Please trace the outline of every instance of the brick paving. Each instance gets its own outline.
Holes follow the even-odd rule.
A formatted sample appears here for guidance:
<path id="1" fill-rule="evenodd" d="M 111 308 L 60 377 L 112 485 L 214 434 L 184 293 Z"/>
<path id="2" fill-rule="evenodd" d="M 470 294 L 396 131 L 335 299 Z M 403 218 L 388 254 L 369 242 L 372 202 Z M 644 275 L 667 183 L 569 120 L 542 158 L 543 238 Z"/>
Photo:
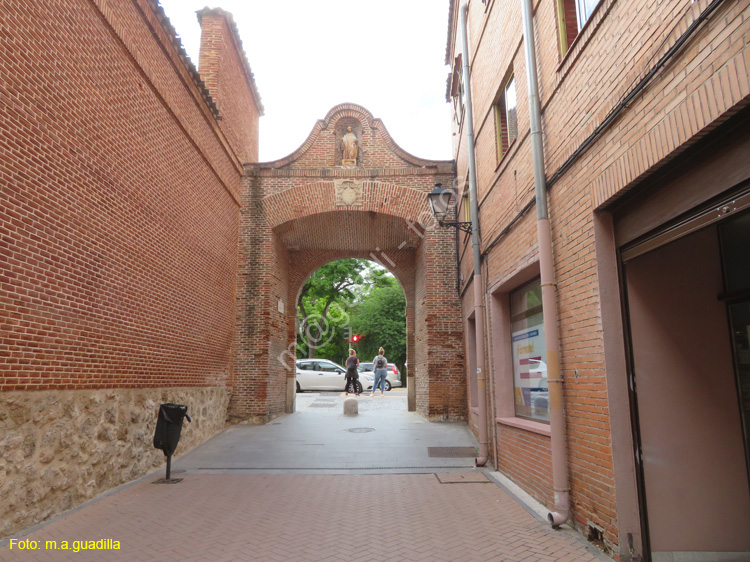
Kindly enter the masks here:
<path id="1" fill-rule="evenodd" d="M 493 483 L 442 483 L 435 474 L 341 475 L 297 475 L 283 474 L 237 475 L 186 475 L 182 483 L 171 485 L 154 485 L 152 476 L 59 519 L 23 537 L 41 542 L 37 551 L 10 551 L 7 546 L 0 547 L 0 561 L 107 560 L 154 561 L 320 561 L 504 561 L 508 562 L 557 561 L 583 562 L 602 558 L 570 530 L 555 531 L 542 523 Z M 120 550 L 67 552 L 45 550 L 45 541 L 99 540 L 107 537 L 120 542 Z"/>
<path id="2" fill-rule="evenodd" d="M 471 436 L 461 424 L 430 424 L 405 409 L 405 397 L 396 392 L 385 397 L 367 400 L 370 410 L 354 419 L 340 416 L 343 397 L 329 394 L 303 396 L 300 405 L 334 400 L 335 407 L 286 416 L 264 426 L 234 426 L 176 461 L 174 477 L 184 478 L 179 484 L 152 484 L 164 475 L 162 470 L 14 538 L 40 541 L 38 550 L 9 550 L 8 541 L 0 542 L 0 561 L 212 561 L 408 561 L 492 561 L 515 562 L 557 561 L 580 562 L 608 560 L 571 529 L 553 530 L 472 465 L 471 460 L 430 458 L 428 448 L 472 445 Z M 375 466 L 416 466 L 420 468 L 391 468 L 389 472 L 350 470 L 331 473 L 328 467 L 336 464 L 343 451 Z M 120 550 L 79 551 L 61 550 L 63 542 L 103 539 L 119 540 Z M 369 425 L 375 430 L 360 437 L 345 430 L 350 425 Z M 299 464 L 306 472 L 264 468 L 264 462 L 270 467 Z M 58 550 L 46 550 L 46 541 L 56 541 Z M 301 453 L 314 444 L 317 454 Z M 460 464 L 452 469 L 443 463 Z"/>

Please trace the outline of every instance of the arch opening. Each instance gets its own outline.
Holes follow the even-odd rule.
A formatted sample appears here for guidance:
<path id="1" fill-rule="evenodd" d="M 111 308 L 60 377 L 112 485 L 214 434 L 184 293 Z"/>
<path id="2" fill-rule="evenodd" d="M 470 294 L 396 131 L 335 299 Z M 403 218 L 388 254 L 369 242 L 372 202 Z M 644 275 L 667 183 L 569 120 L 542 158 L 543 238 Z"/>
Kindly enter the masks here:
<path id="1" fill-rule="evenodd" d="M 360 381 L 365 392 L 373 387 L 372 362 L 380 347 L 385 348 L 389 371 L 385 386 L 387 391 L 406 388 L 405 366 L 407 362 L 407 296 L 397 276 L 373 261 L 361 258 L 342 258 L 325 263 L 309 275 L 299 289 L 296 304 L 296 368 L 295 383 L 297 392 L 345 391 L 345 377 L 343 372 L 351 350 L 359 359 Z M 404 410 L 406 408 L 406 394 L 402 392 Z M 317 373 L 326 370 L 330 373 Z"/>

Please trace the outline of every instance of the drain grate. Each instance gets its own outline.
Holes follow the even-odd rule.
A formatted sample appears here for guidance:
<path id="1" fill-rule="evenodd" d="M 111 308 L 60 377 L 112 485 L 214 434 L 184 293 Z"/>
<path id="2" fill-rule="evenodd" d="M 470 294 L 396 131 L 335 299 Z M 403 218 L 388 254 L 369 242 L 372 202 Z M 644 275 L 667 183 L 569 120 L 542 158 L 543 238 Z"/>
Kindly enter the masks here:
<path id="1" fill-rule="evenodd" d="M 318 408 L 334 408 L 336 404 L 330 403 L 320 403 L 316 402 L 311 404 L 307 407 Z"/>
<path id="2" fill-rule="evenodd" d="M 366 433 L 371 432 L 376 430 L 373 428 L 362 427 L 360 428 L 351 428 L 346 430 L 346 431 L 354 433 Z"/>
<path id="3" fill-rule="evenodd" d="M 476 456 L 476 449 L 473 447 L 428 447 L 428 456 L 434 458 L 470 458 Z"/>

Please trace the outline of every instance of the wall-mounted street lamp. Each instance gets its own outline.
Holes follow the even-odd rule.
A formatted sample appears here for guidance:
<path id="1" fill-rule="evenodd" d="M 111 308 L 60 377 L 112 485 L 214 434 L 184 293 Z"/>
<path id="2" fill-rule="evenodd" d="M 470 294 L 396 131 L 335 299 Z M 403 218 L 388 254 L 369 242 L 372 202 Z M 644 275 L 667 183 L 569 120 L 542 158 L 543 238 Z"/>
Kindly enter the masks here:
<path id="1" fill-rule="evenodd" d="M 428 200 L 433 214 L 438 223 L 442 227 L 451 227 L 456 228 L 466 233 L 472 233 L 472 223 L 453 220 L 454 216 L 451 210 L 456 208 L 453 204 L 455 197 L 453 190 L 442 188 L 442 184 L 436 182 L 434 190 L 428 196 Z"/>

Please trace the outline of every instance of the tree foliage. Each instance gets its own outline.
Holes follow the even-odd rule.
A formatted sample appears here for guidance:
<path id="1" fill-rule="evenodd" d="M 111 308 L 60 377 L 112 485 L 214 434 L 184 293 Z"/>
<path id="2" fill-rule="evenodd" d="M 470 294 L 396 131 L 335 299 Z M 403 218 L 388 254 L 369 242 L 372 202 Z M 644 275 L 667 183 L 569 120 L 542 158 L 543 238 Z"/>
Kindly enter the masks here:
<path id="1" fill-rule="evenodd" d="M 366 260 L 358 259 L 343 259 L 322 266 L 307 281 L 303 287 L 298 304 L 299 322 L 297 349 L 298 357 L 312 357 L 325 358 L 342 363 L 348 355 L 350 333 L 362 336 L 361 341 L 353 345 L 362 361 L 369 361 L 376 355 L 380 345 L 386 349 L 386 355 L 390 361 L 402 367 L 406 357 L 405 297 L 399 284 L 387 271 Z"/>
<path id="2" fill-rule="evenodd" d="M 395 278 L 388 276 L 382 276 L 358 302 L 353 308 L 351 316 L 352 331 L 363 337 L 356 347 L 361 360 L 371 360 L 377 353 L 379 347 L 383 347 L 390 362 L 395 363 L 402 368 L 406 358 L 406 336 L 405 297 L 403 291 Z"/>
<path id="3" fill-rule="evenodd" d="M 315 271 L 302 288 L 298 304 L 300 324 L 299 328 L 298 347 L 308 357 L 322 357 L 322 353 L 327 346 L 326 354 L 334 352 L 339 348 L 347 346 L 338 335 L 348 322 L 348 311 L 356 297 L 354 289 L 365 281 L 364 275 L 367 270 L 367 261 L 359 259 L 342 259 L 327 264 Z"/>

